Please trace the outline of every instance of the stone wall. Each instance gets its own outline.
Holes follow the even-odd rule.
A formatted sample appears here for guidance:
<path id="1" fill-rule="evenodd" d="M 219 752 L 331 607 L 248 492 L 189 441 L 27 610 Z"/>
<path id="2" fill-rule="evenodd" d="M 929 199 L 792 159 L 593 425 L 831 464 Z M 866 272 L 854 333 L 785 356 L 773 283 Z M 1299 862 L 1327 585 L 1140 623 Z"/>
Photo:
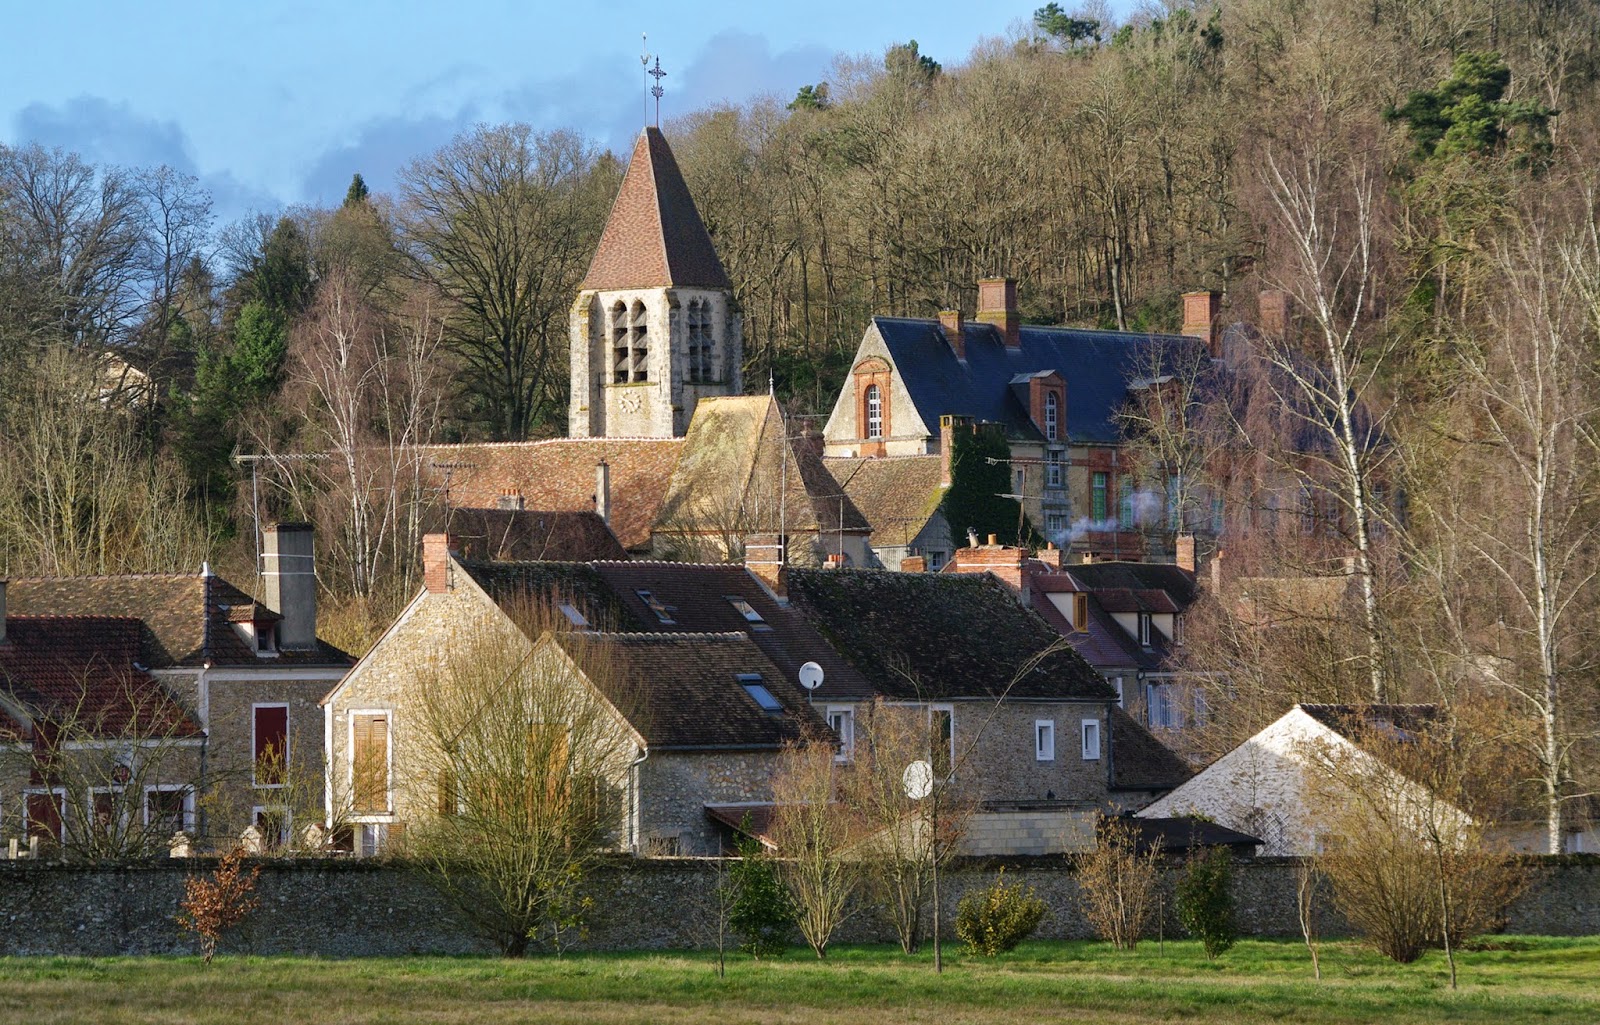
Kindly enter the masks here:
<path id="1" fill-rule="evenodd" d="M 226 942 L 224 950 L 355 956 L 489 952 L 489 948 L 419 876 L 392 864 L 357 861 L 264 862 L 258 890 L 262 907 Z M 188 873 L 209 871 L 212 863 L 196 859 L 99 868 L 0 860 L 0 955 L 88 955 L 184 953 L 195 946 L 173 921 Z M 600 904 L 585 946 L 594 949 L 661 948 L 711 945 L 710 903 L 717 881 L 717 861 L 708 859 L 617 860 L 600 871 L 592 887 Z M 1530 885 L 1509 911 L 1508 931 L 1573 936 L 1600 933 L 1600 856 L 1529 860 Z M 1238 865 L 1235 890 L 1243 932 L 1253 935 L 1299 936 L 1294 909 L 1295 863 L 1292 859 L 1263 859 Z M 1039 932 L 1042 938 L 1085 938 L 1089 933 L 1077 909 L 1075 876 L 1062 858 L 1005 860 L 1007 875 L 1033 886 L 1050 908 Z M 1001 861 L 973 858 L 952 867 L 942 880 L 944 913 L 951 922 L 962 893 L 992 880 Z M 842 942 L 890 940 L 889 930 L 874 913 L 852 917 L 838 938 Z M 1342 928 L 1335 916 L 1325 910 L 1322 928 L 1331 936 Z M 1180 934 L 1168 915 L 1167 935 Z"/>

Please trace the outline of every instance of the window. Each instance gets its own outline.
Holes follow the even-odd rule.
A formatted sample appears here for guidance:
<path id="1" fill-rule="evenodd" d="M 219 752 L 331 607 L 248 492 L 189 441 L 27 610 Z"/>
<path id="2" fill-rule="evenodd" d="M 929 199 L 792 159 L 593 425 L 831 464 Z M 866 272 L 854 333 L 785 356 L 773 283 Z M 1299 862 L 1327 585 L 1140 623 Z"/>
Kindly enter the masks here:
<path id="1" fill-rule="evenodd" d="M 351 773 L 352 811 L 359 814 L 383 814 L 390 812 L 389 797 L 391 786 L 390 715 L 387 711 L 363 712 L 351 712 Z"/>
<path id="2" fill-rule="evenodd" d="M 384 823 L 364 823 L 356 826 L 354 832 L 354 853 L 359 857 L 374 857 L 380 854 L 387 840 L 388 826 Z"/>
<path id="3" fill-rule="evenodd" d="M 868 386 L 865 393 L 865 399 L 867 426 L 866 437 L 870 439 L 879 439 L 883 437 L 883 414 L 881 392 L 876 384 Z"/>
<path id="4" fill-rule="evenodd" d="M 948 779 L 954 771 L 954 757 L 953 708 L 949 706 L 933 706 L 930 710 L 930 758 L 937 779 Z"/>
<path id="5" fill-rule="evenodd" d="M 710 319 L 710 304 L 703 300 L 692 300 L 689 304 L 686 315 L 688 350 L 687 380 L 691 383 L 706 383 L 714 380 L 712 359 L 713 343 Z"/>
<path id="6" fill-rule="evenodd" d="M 1100 759 L 1100 724 L 1098 720 L 1092 719 L 1086 719 L 1081 721 L 1081 744 L 1083 760 L 1093 761 Z"/>
<path id="7" fill-rule="evenodd" d="M 1095 472 L 1092 476 L 1091 500 L 1092 504 L 1092 518 L 1097 524 L 1106 520 L 1108 516 L 1108 500 L 1109 474 L 1105 472 Z"/>
<path id="8" fill-rule="evenodd" d="M 1088 602 L 1088 595 L 1084 593 L 1075 593 L 1073 597 L 1073 627 L 1080 632 L 1087 631 L 1089 615 Z"/>
<path id="9" fill-rule="evenodd" d="M 42 840 L 65 842 L 66 836 L 65 790 L 61 788 L 48 789 L 29 789 L 24 791 L 24 833 L 29 838 L 38 837 Z"/>
<path id="10" fill-rule="evenodd" d="M 1116 696 L 1116 702 L 1118 707 L 1124 707 L 1124 678 L 1120 676 L 1109 679 Z"/>
<path id="11" fill-rule="evenodd" d="M 255 806 L 252 810 L 253 823 L 260 833 L 264 849 L 273 850 L 288 844 L 291 839 L 292 816 L 288 808 L 281 806 Z"/>
<path id="12" fill-rule="evenodd" d="M 585 615 L 572 603 L 558 603 L 558 609 L 572 625 L 581 629 L 586 629 L 589 625 Z"/>
<path id="13" fill-rule="evenodd" d="M 636 300 L 633 304 L 630 313 L 631 341 L 631 381 L 636 382 L 643 382 L 648 380 L 649 341 L 645 307 L 641 301 Z"/>
<path id="14" fill-rule="evenodd" d="M 1172 684 L 1152 683 L 1146 686 L 1147 713 L 1148 725 L 1153 728 L 1173 729 L 1182 726 L 1181 719 L 1175 703 Z"/>
<path id="15" fill-rule="evenodd" d="M 157 785 L 146 787 L 143 816 L 147 831 L 153 837 L 164 840 L 179 832 L 192 833 L 194 829 L 194 792 L 185 785 Z"/>
<path id="16" fill-rule="evenodd" d="M 1176 646 L 1182 646 L 1184 642 L 1184 620 L 1182 614 L 1174 614 L 1172 622 L 1172 626 L 1173 634 L 1172 638 L 1173 642 Z"/>
<path id="17" fill-rule="evenodd" d="M 852 707 L 830 706 L 827 710 L 827 723 L 839 738 L 839 750 L 834 760 L 840 762 L 847 762 L 853 759 L 854 733 L 854 716 Z"/>
<path id="18" fill-rule="evenodd" d="M 1045 409 L 1045 436 L 1050 441 L 1057 441 L 1058 435 L 1059 401 L 1056 393 L 1050 392 L 1046 394 Z"/>
<path id="19" fill-rule="evenodd" d="M 1021 495 L 1025 494 L 1025 470 L 1021 468 L 1016 468 L 1013 474 L 1013 490 L 1016 495 Z"/>
<path id="20" fill-rule="evenodd" d="M 675 621 L 671 614 L 673 609 L 659 601 L 649 590 L 636 590 L 636 594 L 655 615 L 660 623 L 667 625 L 675 625 Z"/>
<path id="21" fill-rule="evenodd" d="M 289 750 L 288 704 L 255 704 L 253 708 L 253 782 L 256 787 L 280 787 L 286 784 Z"/>
<path id="22" fill-rule="evenodd" d="M 1056 512 L 1046 512 L 1046 531 L 1053 535 L 1063 535 L 1068 531 L 1067 514 Z"/>
<path id="23" fill-rule="evenodd" d="M 937 571 L 942 567 L 946 560 L 946 552 L 934 550 L 928 553 L 928 563 L 930 570 Z"/>
<path id="24" fill-rule="evenodd" d="M 1214 535 L 1220 535 L 1224 532 L 1225 520 L 1225 510 L 1223 498 L 1219 495 L 1211 498 L 1211 530 Z"/>
<path id="25" fill-rule="evenodd" d="M 271 657 L 277 655 L 276 636 L 276 624 L 271 622 L 260 622 L 255 624 L 254 630 L 256 643 L 256 654 L 260 657 Z"/>
<path id="26" fill-rule="evenodd" d="M 736 596 L 725 596 L 727 601 L 739 612 L 748 623 L 770 629 L 770 625 L 766 623 L 762 614 L 751 605 L 746 599 Z"/>
<path id="27" fill-rule="evenodd" d="M 1036 756 L 1036 761 L 1053 761 L 1055 757 L 1054 720 L 1036 720 L 1035 724 Z"/>
<path id="28" fill-rule="evenodd" d="M 1145 647 L 1151 647 L 1151 614 L 1142 612 L 1137 614 L 1138 643 Z"/>
<path id="29" fill-rule="evenodd" d="M 642 382 L 648 380 L 648 333 L 645 308 L 642 301 L 635 301 L 631 309 L 620 301 L 612 306 L 611 318 L 613 357 L 613 383 Z"/>
<path id="30" fill-rule="evenodd" d="M 90 826 L 95 835 L 101 837 L 115 837 L 125 829 L 128 817 L 127 810 L 123 802 L 124 787 L 94 787 L 90 791 L 92 817 Z"/>
<path id="31" fill-rule="evenodd" d="M 1047 453 L 1046 480 L 1047 488 L 1060 489 L 1063 485 L 1063 465 L 1060 451 L 1053 450 Z"/>
<path id="32" fill-rule="evenodd" d="M 783 712 L 783 706 L 770 691 L 765 687 L 759 674 L 738 674 L 738 680 L 748 694 L 765 713 L 776 714 Z"/>
<path id="33" fill-rule="evenodd" d="M 1119 481 L 1119 528 L 1123 530 L 1132 530 L 1136 526 L 1135 503 L 1133 481 L 1125 475 Z"/>

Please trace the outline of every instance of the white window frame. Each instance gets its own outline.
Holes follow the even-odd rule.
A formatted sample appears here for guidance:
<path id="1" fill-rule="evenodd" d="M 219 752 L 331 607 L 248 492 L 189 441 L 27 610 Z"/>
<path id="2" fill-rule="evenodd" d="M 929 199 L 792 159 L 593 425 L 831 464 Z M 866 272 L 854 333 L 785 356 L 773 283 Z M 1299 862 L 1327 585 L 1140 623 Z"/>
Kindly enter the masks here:
<path id="1" fill-rule="evenodd" d="M 67 831 L 67 810 L 66 805 L 67 791 L 66 787 L 49 787 L 38 786 L 25 788 L 22 792 L 22 813 L 21 817 L 22 835 L 25 839 L 29 833 L 28 797 L 49 794 L 56 796 L 58 813 L 59 831 L 58 842 L 65 843 Z"/>
<path id="2" fill-rule="evenodd" d="M 147 827 L 151 825 L 150 804 L 150 794 L 155 793 L 167 793 L 178 792 L 183 794 L 181 814 L 182 818 L 181 830 L 192 837 L 195 829 L 195 793 L 193 787 L 187 784 L 154 784 L 143 787 L 144 797 L 141 808 L 142 824 Z"/>
<path id="3" fill-rule="evenodd" d="M 945 563 L 946 559 L 946 555 L 943 551 L 937 550 L 930 550 L 928 554 L 928 566 L 931 571 L 938 571 Z"/>
<path id="4" fill-rule="evenodd" d="M 1034 724 L 1036 756 L 1036 761 L 1043 762 L 1053 762 L 1055 758 L 1055 721 L 1050 719 L 1037 719 Z"/>
<path id="5" fill-rule="evenodd" d="M 828 705 L 826 709 L 826 721 L 839 737 L 840 743 L 834 761 L 841 763 L 847 763 L 853 760 L 855 735 L 854 726 L 854 707 L 849 705 Z M 840 722 L 835 722 L 836 716 Z"/>
<path id="6" fill-rule="evenodd" d="M 1064 464 L 1060 452 L 1052 450 L 1047 453 L 1047 488 L 1058 489 L 1063 486 L 1063 472 Z"/>
<path id="7" fill-rule="evenodd" d="M 1138 642 L 1142 647 L 1151 647 L 1151 613 L 1140 612 L 1136 614 L 1137 620 Z"/>
<path id="8" fill-rule="evenodd" d="M 1045 423 L 1047 440 L 1054 442 L 1058 440 L 1059 426 L 1059 407 L 1057 395 L 1054 391 L 1046 392 L 1045 403 Z"/>
<path id="9" fill-rule="evenodd" d="M 250 755 L 252 786 L 257 789 L 275 790 L 287 788 L 293 747 L 292 732 L 292 719 L 289 702 L 254 702 L 251 707 L 251 743 L 249 751 Z M 285 715 L 283 762 L 282 771 L 285 778 L 279 783 L 263 783 L 258 780 L 256 774 L 259 767 L 257 736 L 257 710 L 263 708 L 283 708 Z"/>
<path id="10" fill-rule="evenodd" d="M 1101 725 L 1099 719 L 1082 719 L 1080 726 L 1081 752 L 1083 761 L 1098 761 L 1101 756 Z"/>
<path id="11" fill-rule="evenodd" d="M 356 717 L 367 716 L 384 716 L 386 720 L 386 767 L 385 810 L 381 812 L 367 812 L 351 815 L 351 821 L 358 823 L 370 822 L 380 818 L 386 819 L 394 814 L 394 771 L 393 762 L 395 721 L 393 709 L 351 709 L 347 711 L 347 788 L 353 805 L 355 795 L 354 772 L 354 725 Z"/>
<path id="12" fill-rule="evenodd" d="M 882 392 L 878 384 L 868 384 L 864 394 L 864 402 L 866 409 L 866 438 L 870 440 L 878 440 L 883 438 L 883 423 Z"/>
<path id="13" fill-rule="evenodd" d="M 1184 618 L 1182 613 L 1175 613 L 1173 616 L 1173 635 L 1172 640 L 1174 645 L 1180 647 L 1184 645 L 1184 631 L 1183 624 Z"/>
<path id="14" fill-rule="evenodd" d="M 352 854 L 356 857 L 376 857 L 382 853 L 388 842 L 388 822 L 357 821 L 352 824 Z M 370 844 L 366 841 L 370 836 Z"/>

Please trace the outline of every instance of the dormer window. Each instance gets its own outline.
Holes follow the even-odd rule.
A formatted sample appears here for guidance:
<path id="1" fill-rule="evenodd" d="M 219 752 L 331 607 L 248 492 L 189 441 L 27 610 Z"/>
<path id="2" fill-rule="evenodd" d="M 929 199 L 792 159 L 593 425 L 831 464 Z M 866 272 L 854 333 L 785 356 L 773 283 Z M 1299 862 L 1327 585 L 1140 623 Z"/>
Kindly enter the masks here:
<path id="1" fill-rule="evenodd" d="M 1184 642 L 1183 637 L 1183 616 L 1180 614 L 1174 614 L 1172 622 L 1172 629 L 1173 633 L 1172 640 L 1175 646 L 1182 646 Z"/>
<path id="2" fill-rule="evenodd" d="M 257 622 L 254 627 L 256 654 L 261 657 L 275 656 L 278 652 L 276 642 L 276 624 L 272 622 Z"/>
<path id="3" fill-rule="evenodd" d="M 1137 615 L 1138 639 L 1140 645 L 1147 648 L 1151 646 L 1151 614 L 1142 612 Z"/>
<path id="4" fill-rule="evenodd" d="M 672 615 L 672 608 L 664 604 L 648 590 L 637 590 L 636 594 L 656 616 L 659 622 L 665 625 L 675 625 L 675 620 Z"/>
<path id="5" fill-rule="evenodd" d="M 880 388 L 875 384 L 867 387 L 865 394 L 867 429 L 866 436 L 870 439 L 881 439 L 884 433 L 883 426 L 883 419 L 882 396 Z"/>
<path id="6" fill-rule="evenodd" d="M 1088 623 L 1088 595 L 1084 593 L 1078 593 L 1073 595 L 1073 623 L 1074 629 L 1080 632 L 1087 631 Z"/>
<path id="7" fill-rule="evenodd" d="M 1045 435 L 1048 441 L 1058 441 L 1059 433 L 1059 400 L 1056 392 L 1048 392 L 1045 398 L 1044 418 L 1045 422 Z"/>

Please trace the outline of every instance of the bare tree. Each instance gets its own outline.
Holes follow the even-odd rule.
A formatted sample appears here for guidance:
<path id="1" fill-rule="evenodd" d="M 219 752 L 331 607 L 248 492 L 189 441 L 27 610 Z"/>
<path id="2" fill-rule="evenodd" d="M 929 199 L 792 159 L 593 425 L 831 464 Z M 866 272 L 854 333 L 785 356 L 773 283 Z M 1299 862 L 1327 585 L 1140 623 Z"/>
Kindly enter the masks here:
<path id="1" fill-rule="evenodd" d="M 1096 823 L 1096 844 L 1092 850 L 1070 855 L 1080 890 L 1080 905 L 1086 918 L 1101 937 L 1112 942 L 1117 949 L 1134 949 L 1148 924 L 1155 902 L 1160 881 L 1160 851 L 1157 846 L 1141 844 L 1137 827 L 1130 819 L 1100 816 Z"/>
<path id="2" fill-rule="evenodd" d="M 841 774 L 835 760 L 836 746 L 830 738 L 810 738 L 784 748 L 773 781 L 774 816 L 770 834 L 779 854 L 778 871 L 793 897 L 797 926 L 819 959 L 824 958 L 834 931 L 852 914 L 852 900 L 861 883 L 861 865 L 848 849 L 860 834 L 850 807 L 837 800 Z"/>

